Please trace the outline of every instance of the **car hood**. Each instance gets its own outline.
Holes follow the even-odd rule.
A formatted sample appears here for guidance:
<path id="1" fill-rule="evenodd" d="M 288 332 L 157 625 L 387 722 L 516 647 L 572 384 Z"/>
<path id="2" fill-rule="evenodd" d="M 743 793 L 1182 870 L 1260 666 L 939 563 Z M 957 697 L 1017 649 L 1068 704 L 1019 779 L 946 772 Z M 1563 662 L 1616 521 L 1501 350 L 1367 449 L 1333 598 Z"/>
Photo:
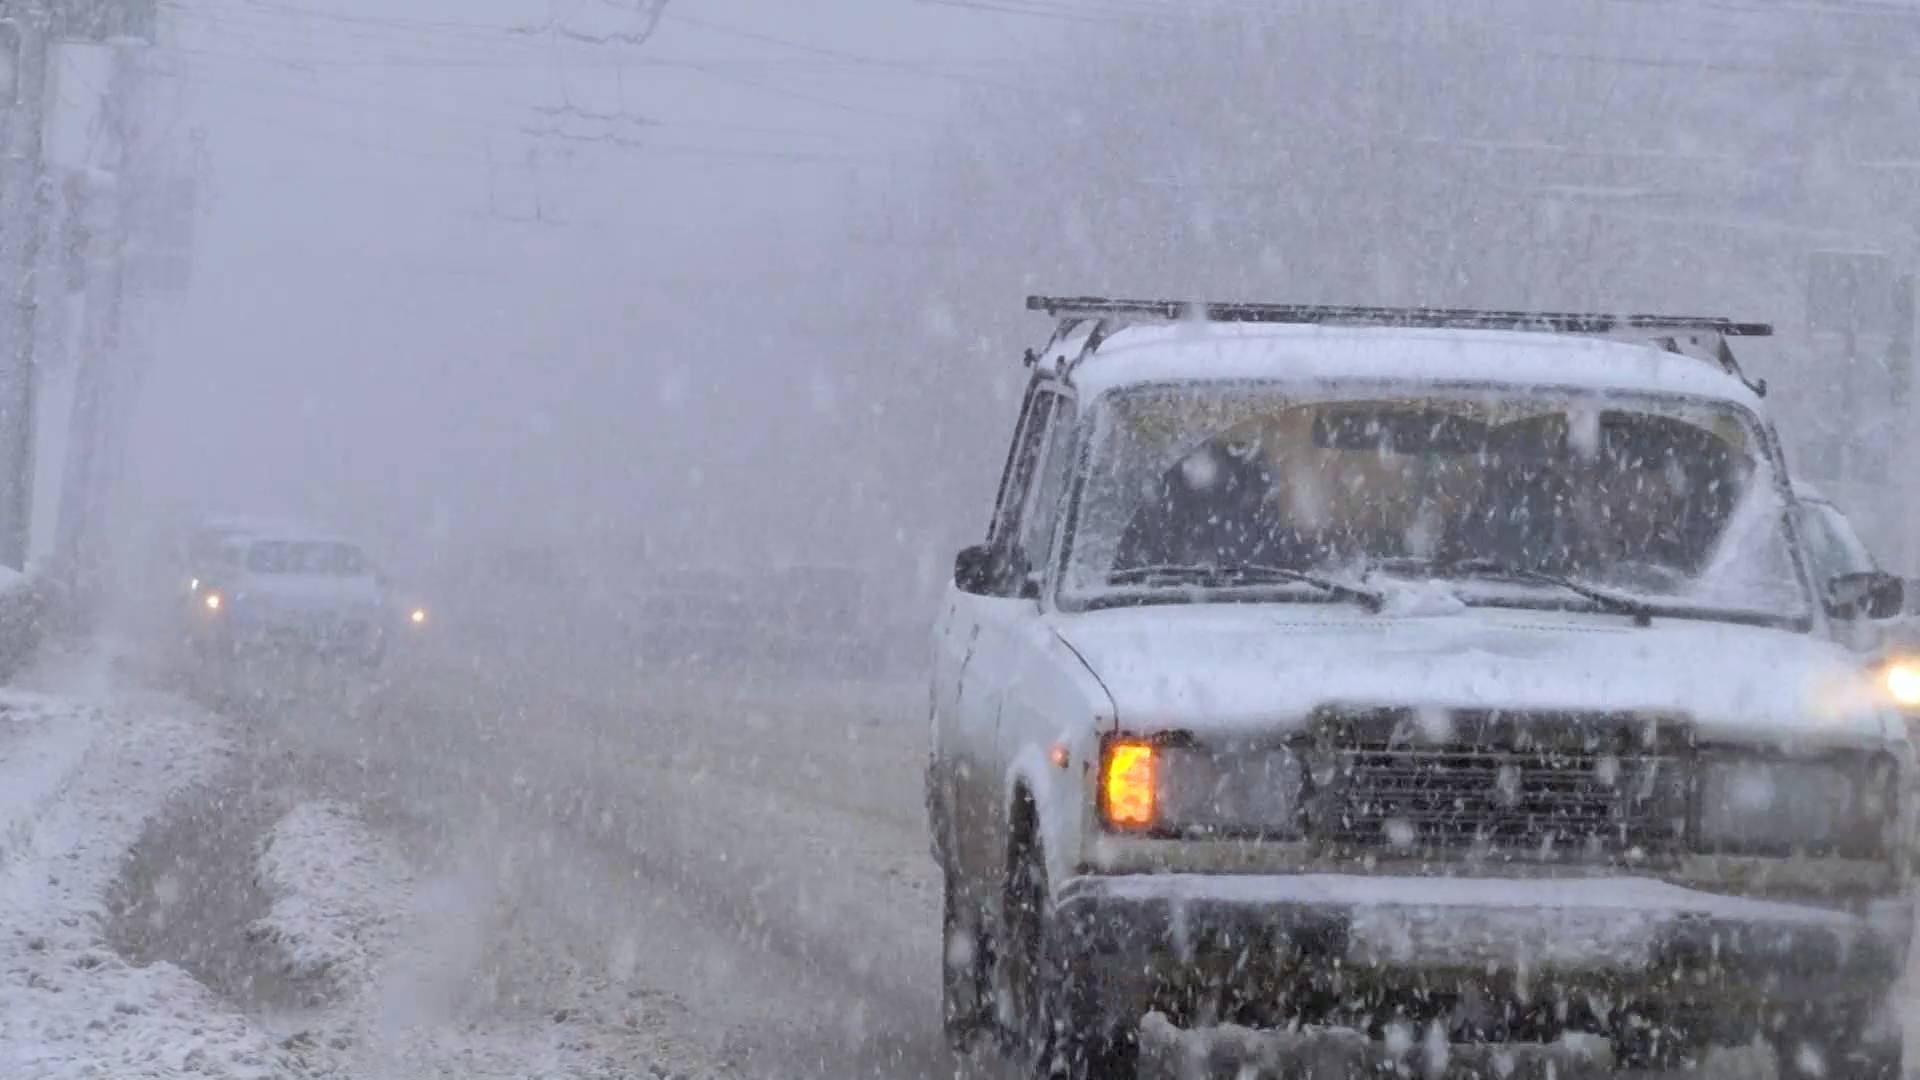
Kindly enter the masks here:
<path id="1" fill-rule="evenodd" d="M 265 609 L 288 614 L 317 614 L 367 610 L 383 603 L 382 591 L 374 579 L 292 575 L 263 576 L 248 578 L 235 595 L 235 603 L 253 609 Z"/>
<path id="2" fill-rule="evenodd" d="M 1328 705 L 1657 712 L 1689 716 L 1702 736 L 1847 742 L 1881 741 L 1895 736 L 1858 659 L 1825 639 L 1783 630 L 1661 617 L 1645 628 L 1621 616 L 1476 608 L 1453 614 L 1421 616 L 1370 615 L 1350 606 L 1248 603 L 1129 607 L 1055 616 L 1055 630 L 1108 689 L 1121 730 L 1270 731 L 1302 727 L 1316 707 Z"/>

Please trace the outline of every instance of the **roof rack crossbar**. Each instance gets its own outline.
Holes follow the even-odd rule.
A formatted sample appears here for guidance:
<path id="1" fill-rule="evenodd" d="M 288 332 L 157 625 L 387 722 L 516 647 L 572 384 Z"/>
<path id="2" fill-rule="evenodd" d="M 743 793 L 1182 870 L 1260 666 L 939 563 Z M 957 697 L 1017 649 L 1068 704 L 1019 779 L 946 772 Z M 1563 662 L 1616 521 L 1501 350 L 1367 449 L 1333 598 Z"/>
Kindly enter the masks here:
<path id="1" fill-rule="evenodd" d="M 1172 321 L 1191 319 L 1220 322 L 1281 323 L 1408 327 L 1497 329 L 1579 334 L 1602 334 L 1635 331 L 1695 331 L 1730 337 L 1770 337 L 1774 330 L 1770 324 L 1734 321 L 1723 317 L 1481 310 L 1445 308 L 1413 308 L 1202 302 L 1046 296 L 1035 295 L 1027 297 L 1027 309 L 1063 319 L 1103 318 Z"/>

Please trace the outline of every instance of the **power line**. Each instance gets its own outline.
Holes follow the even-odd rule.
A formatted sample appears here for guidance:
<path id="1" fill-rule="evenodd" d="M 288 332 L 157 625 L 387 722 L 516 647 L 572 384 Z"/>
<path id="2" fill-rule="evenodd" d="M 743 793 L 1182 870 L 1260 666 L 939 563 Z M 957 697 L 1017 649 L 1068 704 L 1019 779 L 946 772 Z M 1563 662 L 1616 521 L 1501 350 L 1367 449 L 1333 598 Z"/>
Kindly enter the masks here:
<path id="1" fill-rule="evenodd" d="M 1145 25 L 1156 22 L 1169 22 L 1173 19 L 1164 9 L 1157 11 L 1131 7 L 1090 6 L 1058 2 L 1047 3 L 1036 0 L 918 0 L 922 5 L 999 14 L 1026 16 L 1064 22 L 1101 25 Z"/>
<path id="2" fill-rule="evenodd" d="M 813 148 L 749 147 L 659 142 L 606 133 L 585 133 L 555 126 L 545 128 L 513 127 L 466 118 L 440 110 L 332 96 L 310 90 L 201 73 L 174 72 L 160 75 L 165 78 L 208 85 L 227 84 L 304 101 L 369 111 L 398 109 L 431 118 L 441 127 L 466 130 L 482 137 L 502 137 L 522 140 L 550 138 L 576 145 L 593 145 L 646 157 L 804 164 L 872 164 L 890 160 L 875 155 Z M 807 137 L 838 138 L 833 134 L 765 126 L 739 125 L 746 133 Z M 416 155 L 497 166 L 500 162 L 471 155 L 425 154 Z M 661 123 L 658 127 L 709 130 L 736 130 L 729 125 Z M 385 153 L 392 148 L 375 144 L 359 144 Z M 286 114 L 275 113 L 283 123 Z"/>
<path id="3" fill-rule="evenodd" d="M 232 5 L 216 3 L 212 0 L 190 3 L 185 0 L 158 0 L 161 6 L 177 14 L 217 16 L 216 8 L 225 7 L 228 13 L 245 13 L 375 29 L 385 31 L 404 30 L 439 36 L 449 33 L 466 34 L 505 35 L 512 28 L 502 25 L 491 26 L 463 21 L 406 19 L 387 16 L 356 15 L 267 0 L 240 0 Z"/>
<path id="4" fill-rule="evenodd" d="M 643 23 L 638 29 L 630 31 L 611 31 L 600 35 L 574 29 L 564 17 L 552 16 L 543 24 L 513 28 L 512 33 L 537 36 L 548 35 L 580 43 L 599 46 L 614 45 L 639 46 L 645 44 L 656 32 L 670 0 L 637 0 L 638 6 L 635 12 Z"/>
<path id="5" fill-rule="evenodd" d="M 667 15 L 665 21 L 789 50 L 808 57 L 662 57 L 654 54 L 610 56 L 604 49 L 513 32 L 513 27 L 470 24 L 426 24 L 361 16 L 333 15 L 338 31 L 360 42 L 406 40 L 419 45 L 444 46 L 450 43 L 446 30 L 421 31 L 421 25 L 447 26 L 468 31 L 458 36 L 485 50 L 482 54 L 448 54 L 425 59 L 415 56 L 394 61 L 286 55 L 286 62 L 305 66 L 502 67 L 548 67 L 558 58 L 565 64 L 598 67 L 666 67 L 682 69 L 729 67 L 763 69 L 770 65 L 879 74 L 965 82 L 983 86 L 1003 85 L 982 78 L 969 67 L 998 67 L 999 63 L 983 61 L 973 65 L 930 58 L 893 59 L 846 52 L 676 12 Z M 292 19 L 269 16 L 262 6 L 216 9 L 179 0 L 161 0 L 175 14 L 237 38 L 239 32 L 232 20 L 237 16 L 251 19 L 250 29 L 289 30 Z M 525 61 L 506 61 L 505 54 L 518 50 L 535 50 Z M 306 46 L 313 40 L 305 34 L 283 40 L 284 44 Z"/>
<path id="6" fill-rule="evenodd" d="M 835 61 L 857 68 L 910 73 L 917 76 L 944 79 L 967 84 L 1017 92 L 1020 88 L 971 75 L 942 69 L 940 63 L 920 60 L 896 60 L 871 57 L 676 12 L 670 18 L 675 22 L 750 41 L 772 45 Z"/>
<path id="7" fill-rule="evenodd" d="M 230 53 L 208 48 L 177 47 L 181 55 L 312 72 L 324 68 L 361 69 L 485 70 L 549 68 L 558 60 L 564 68 L 610 66 L 617 74 L 633 67 L 690 74 L 749 92 L 812 108 L 924 127 L 928 118 L 858 102 L 813 90 L 774 84 L 731 70 L 736 66 L 763 69 L 769 60 L 699 60 L 605 54 L 601 49 L 586 57 L 571 48 L 564 57 L 545 55 L 525 61 L 506 58 L 497 46 L 524 46 L 532 42 L 509 27 L 352 15 L 325 11 L 276 0 L 238 0 L 243 6 L 226 10 L 260 17 L 316 20 L 341 26 L 350 34 L 429 35 L 436 45 L 449 30 L 483 38 L 487 47 L 478 55 L 303 56 L 272 52 L 212 16 L 214 26 L 234 40 L 251 46 L 247 52 Z M 787 49 L 832 65 L 835 73 L 941 79 L 1013 92 L 1019 89 L 961 72 L 936 71 L 793 40 L 674 11 L 672 21 Z M 656 30 L 660 19 L 669 17 L 664 3 L 648 0 L 653 18 L 649 25 Z M 184 6 L 183 0 L 161 0 L 182 14 L 207 16 L 213 13 Z"/>
<path id="8" fill-rule="evenodd" d="M 848 102 L 816 94 L 779 87 L 741 76 L 724 73 L 705 63 L 662 61 L 655 60 L 649 66 L 695 74 L 715 81 L 798 102 L 848 113 L 924 126 L 928 118 Z M 294 71 L 303 71 L 327 67 L 360 68 L 407 68 L 522 69 L 530 65 L 514 63 L 450 63 L 443 61 L 378 60 L 362 61 L 312 61 L 268 55 L 253 55 L 184 47 L 171 47 L 168 51 L 176 55 L 242 63 L 264 64 Z"/>

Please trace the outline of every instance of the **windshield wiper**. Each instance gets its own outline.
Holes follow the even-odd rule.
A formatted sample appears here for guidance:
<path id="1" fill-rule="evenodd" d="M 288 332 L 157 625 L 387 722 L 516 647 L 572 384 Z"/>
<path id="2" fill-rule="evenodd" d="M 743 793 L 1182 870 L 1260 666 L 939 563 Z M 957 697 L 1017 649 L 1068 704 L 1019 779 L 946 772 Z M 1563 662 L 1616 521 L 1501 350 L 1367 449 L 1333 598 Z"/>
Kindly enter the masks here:
<path id="1" fill-rule="evenodd" d="M 1651 626 L 1652 608 L 1640 600 L 1588 584 L 1566 575 L 1483 557 L 1473 557 L 1447 561 L 1402 560 L 1380 564 L 1380 568 L 1421 571 L 1442 576 L 1463 574 L 1505 578 L 1516 581 L 1559 587 L 1587 599 L 1603 610 L 1632 617 L 1636 626 Z"/>
<path id="2" fill-rule="evenodd" d="M 1327 595 L 1354 602 L 1370 613 L 1379 613 L 1384 607 L 1384 597 L 1373 590 L 1292 568 L 1255 564 L 1220 566 L 1196 564 L 1155 564 L 1117 569 L 1109 575 L 1109 583 L 1117 585 L 1159 583 L 1193 584 L 1207 589 L 1272 584 L 1305 584 L 1319 589 Z"/>

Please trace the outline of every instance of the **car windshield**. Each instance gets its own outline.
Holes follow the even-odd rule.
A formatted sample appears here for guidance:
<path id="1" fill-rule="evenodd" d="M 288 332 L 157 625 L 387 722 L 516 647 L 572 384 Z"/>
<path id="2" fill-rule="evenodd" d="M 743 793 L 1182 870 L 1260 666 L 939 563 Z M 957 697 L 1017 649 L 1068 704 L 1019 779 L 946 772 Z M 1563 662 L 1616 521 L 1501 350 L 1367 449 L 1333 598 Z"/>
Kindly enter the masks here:
<path id="1" fill-rule="evenodd" d="M 1300 584 L 1219 577 L 1218 570 L 1277 566 L 1389 586 L 1396 577 L 1445 577 L 1468 603 L 1539 603 L 1543 591 L 1572 606 L 1584 602 L 1574 587 L 1628 594 L 1654 607 L 1724 610 L 1800 619 L 1807 611 L 1806 593 L 1792 564 L 1778 485 L 1748 414 L 1732 407 L 1678 399 L 1541 390 L 1428 392 L 1212 382 L 1115 391 L 1096 403 L 1088 473 L 1064 566 L 1063 601 L 1175 599 L 1226 587 L 1256 588 L 1285 599 L 1335 597 Z M 1142 568 L 1194 568 L 1195 576 L 1141 574 Z"/>
<path id="2" fill-rule="evenodd" d="M 362 552 L 351 544 L 321 541 L 257 541 L 250 546 L 247 563 L 249 571 L 263 574 L 329 576 L 342 577 L 366 574 L 366 563 Z"/>

